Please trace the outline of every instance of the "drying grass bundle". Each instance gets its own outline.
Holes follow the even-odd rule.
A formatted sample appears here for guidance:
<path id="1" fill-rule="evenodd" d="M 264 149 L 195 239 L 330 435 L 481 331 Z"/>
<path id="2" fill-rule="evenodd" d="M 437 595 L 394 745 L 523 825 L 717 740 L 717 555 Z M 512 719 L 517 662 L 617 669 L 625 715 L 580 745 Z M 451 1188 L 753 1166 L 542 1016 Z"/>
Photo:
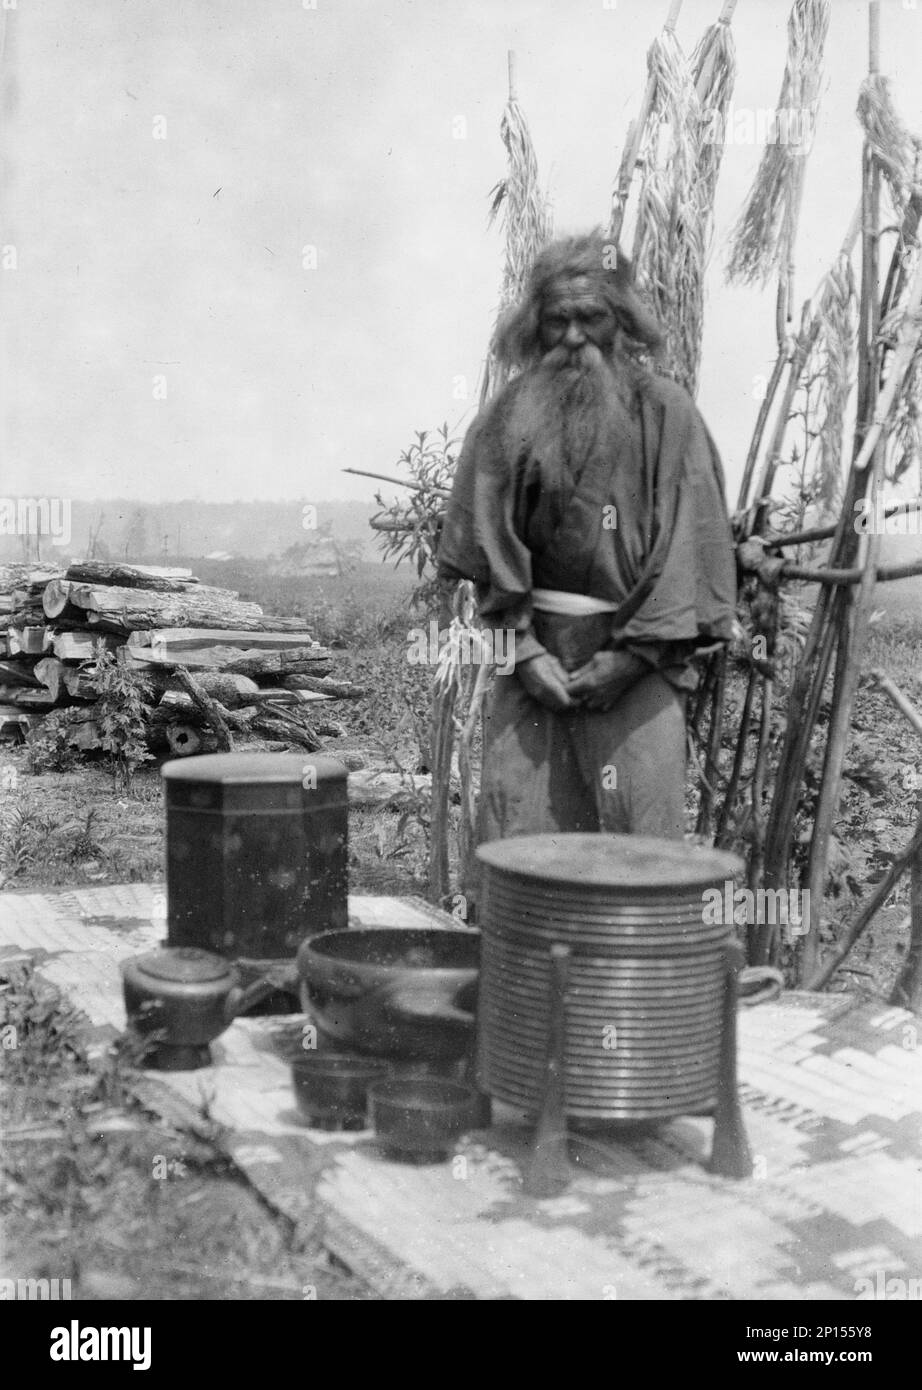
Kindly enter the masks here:
<path id="1" fill-rule="evenodd" d="M 818 405 L 819 419 L 819 455 L 815 480 L 817 498 L 826 514 L 833 512 L 841 498 L 843 479 L 842 459 L 847 406 L 857 375 L 858 296 L 852 263 L 848 255 L 840 254 L 826 278 L 818 311 L 819 331 L 815 353 L 818 358 L 818 378 L 821 383 L 822 397 Z"/>
<path id="2" fill-rule="evenodd" d="M 915 465 L 916 469 L 916 487 L 922 492 L 922 339 L 920 339 L 903 383 L 894 412 L 889 441 L 889 455 L 887 471 L 888 482 L 897 482 L 906 476 Z"/>
<path id="3" fill-rule="evenodd" d="M 900 118 L 893 103 L 888 78 L 874 72 L 865 80 L 859 94 L 857 113 L 873 155 L 880 165 L 895 211 L 902 217 L 911 192 L 922 193 L 922 139 L 912 134 Z"/>
<path id="4" fill-rule="evenodd" d="M 732 281 L 765 285 L 779 268 L 789 270 L 793 262 L 793 251 L 801 201 L 806 156 L 809 150 L 818 102 L 823 53 L 829 20 L 829 0 L 796 0 L 788 21 L 788 55 L 772 133 L 774 138 L 767 146 L 750 193 L 732 235 L 728 277 Z"/>
<path id="5" fill-rule="evenodd" d="M 489 225 L 502 213 L 505 238 L 505 256 L 497 325 L 506 310 L 521 297 L 530 268 L 537 254 L 551 238 L 552 222 L 546 199 L 540 188 L 537 163 L 526 121 L 514 93 L 510 94 L 501 122 L 500 133 L 507 155 L 508 174 L 490 191 Z M 481 387 L 481 406 L 506 379 L 506 369 L 496 360 L 492 337 Z"/>
<path id="6" fill-rule="evenodd" d="M 691 66 L 673 33 L 667 29 L 652 44 L 648 54 L 650 100 L 649 112 L 640 145 L 642 176 L 638 202 L 633 254 L 638 286 L 648 299 L 667 335 L 662 368 L 694 394 L 696 388 L 703 326 L 703 281 L 706 258 L 706 217 L 695 193 L 697 172 L 700 109 Z"/>
<path id="7" fill-rule="evenodd" d="M 691 67 L 698 103 L 698 183 L 695 191 L 700 206 L 707 209 L 707 242 L 710 238 L 714 196 L 725 144 L 726 122 L 737 73 L 735 49 L 730 23 L 737 0 L 727 0 L 719 19 L 707 29 L 692 55 Z"/>

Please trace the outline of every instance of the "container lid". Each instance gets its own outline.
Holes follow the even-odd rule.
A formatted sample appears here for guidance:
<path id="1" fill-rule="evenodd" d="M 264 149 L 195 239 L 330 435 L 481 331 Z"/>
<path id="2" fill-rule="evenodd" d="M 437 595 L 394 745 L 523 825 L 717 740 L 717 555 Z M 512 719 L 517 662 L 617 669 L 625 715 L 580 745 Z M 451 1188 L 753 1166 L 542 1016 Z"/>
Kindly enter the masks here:
<path id="1" fill-rule="evenodd" d="M 694 888 L 732 879 L 744 868 L 741 860 L 735 855 L 681 841 L 639 836 L 598 833 L 555 833 L 516 837 L 490 842 L 477 849 L 477 857 L 485 864 L 504 872 L 571 886 L 607 887 L 643 890 Z"/>
<path id="2" fill-rule="evenodd" d="M 196 947 L 168 947 L 140 957 L 136 962 L 137 968 L 148 976 L 167 981 L 179 983 L 205 983 L 233 977 L 233 969 L 222 957 Z"/>
<path id="3" fill-rule="evenodd" d="M 164 764 L 161 770 L 163 778 L 169 782 L 211 783 L 225 785 L 236 785 L 245 783 L 268 784 L 304 784 L 305 768 L 310 767 L 317 782 L 328 780 L 345 780 L 347 775 L 346 767 L 334 758 L 305 751 L 303 755 L 255 752 L 212 754 L 172 760 Z"/>

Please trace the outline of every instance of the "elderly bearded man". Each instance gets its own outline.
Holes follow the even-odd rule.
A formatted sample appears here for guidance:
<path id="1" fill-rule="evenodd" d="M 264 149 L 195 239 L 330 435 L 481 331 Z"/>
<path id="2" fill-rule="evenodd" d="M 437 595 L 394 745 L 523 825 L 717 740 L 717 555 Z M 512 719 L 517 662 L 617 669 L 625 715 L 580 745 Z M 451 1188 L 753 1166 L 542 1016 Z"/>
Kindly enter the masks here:
<path id="1" fill-rule="evenodd" d="M 637 351 L 656 349 L 662 334 L 632 288 L 630 264 L 597 234 L 557 241 L 536 259 L 522 303 L 504 322 L 496 339 L 500 359 L 523 369 L 473 421 L 462 449 L 440 541 L 439 574 L 447 586 L 462 577 L 474 580 L 484 626 L 515 630 L 514 674 L 496 677 L 485 714 L 483 762 L 477 841 L 541 832 L 598 830 L 682 838 L 684 827 L 686 693 L 696 687 L 695 654 L 730 638 L 735 598 L 735 564 L 718 455 L 693 401 L 682 388 L 642 367 Z"/>

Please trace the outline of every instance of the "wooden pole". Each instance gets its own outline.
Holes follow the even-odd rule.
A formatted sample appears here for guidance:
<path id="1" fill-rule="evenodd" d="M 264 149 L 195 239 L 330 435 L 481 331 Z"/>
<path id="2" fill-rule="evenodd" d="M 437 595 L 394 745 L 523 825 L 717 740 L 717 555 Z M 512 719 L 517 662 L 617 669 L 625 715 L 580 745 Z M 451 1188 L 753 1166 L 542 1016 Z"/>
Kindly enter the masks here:
<path id="1" fill-rule="evenodd" d="M 568 1184 L 571 1177 L 568 1158 L 565 1083 L 566 1055 L 566 1017 L 567 991 L 571 949 L 563 943 L 552 943 L 550 950 L 550 967 L 548 1013 L 548 1033 L 543 1097 L 531 1155 L 523 1177 L 524 1191 L 530 1196 L 541 1199 L 559 1194 Z"/>
<path id="2" fill-rule="evenodd" d="M 837 522 L 826 526 L 812 528 L 798 532 L 773 534 L 764 537 L 766 547 L 772 550 L 786 548 L 792 546 L 811 543 L 832 538 L 837 530 Z M 916 498 L 911 501 L 890 505 L 883 509 L 883 515 L 885 519 L 922 508 L 922 498 Z M 888 567 L 880 567 L 883 572 Z M 878 577 L 882 577 L 880 571 Z M 785 574 L 789 573 L 786 569 Z"/>
<path id="3" fill-rule="evenodd" d="M 727 833 L 729 820 L 732 813 L 742 772 L 749 732 L 749 725 L 754 695 L 758 678 L 758 673 L 755 667 L 750 667 L 745 698 L 738 733 L 733 765 L 718 819 L 715 837 L 715 843 L 718 848 L 726 847 L 729 837 Z"/>
<path id="4" fill-rule="evenodd" d="M 765 398 L 761 404 L 748 453 L 738 496 L 737 510 L 743 510 L 749 505 L 749 491 L 767 423 L 786 368 L 790 362 L 794 347 L 792 342 L 786 341 L 779 350 L 768 385 Z M 838 256 L 850 256 L 861 227 L 861 203 L 860 200 L 851 219 Z M 829 276 L 829 271 L 821 280 L 809 302 L 808 318 L 811 323 L 817 316 Z"/>
<path id="5" fill-rule="evenodd" d="M 451 495 L 450 489 L 431 487 L 392 475 L 387 475 L 369 471 L 352 468 L 344 468 L 340 471 L 354 475 L 366 477 L 391 483 L 407 488 L 414 491 L 429 492 L 433 495 L 448 499 Z"/>
<path id="6" fill-rule="evenodd" d="M 847 594 L 837 661 L 836 679 L 821 783 L 816 809 L 808 862 L 808 888 L 811 907 L 810 930 L 803 940 L 800 964 L 801 978 L 812 978 L 819 962 L 819 941 L 829 844 L 839 801 L 841 778 L 865 646 L 882 537 L 874 527 L 867 538 L 862 578 L 856 595 Z M 878 375 L 880 294 L 879 275 L 880 172 L 868 141 L 865 142 L 863 167 L 864 220 L 862 230 L 863 266 L 861 291 L 863 328 L 862 352 L 865 359 L 868 414 L 878 423 Z M 871 473 L 864 494 L 876 500 L 882 477 L 884 458 L 880 427 L 870 427 L 851 470 L 858 479 L 867 467 Z M 869 0 L 869 72 L 874 75 L 879 69 L 879 0 Z"/>
<path id="7" fill-rule="evenodd" d="M 727 660 L 725 648 L 715 658 L 716 676 L 709 727 L 708 743 L 703 774 L 696 834 L 707 836 L 711 831 L 711 819 L 717 778 L 719 771 L 725 705 Z"/>

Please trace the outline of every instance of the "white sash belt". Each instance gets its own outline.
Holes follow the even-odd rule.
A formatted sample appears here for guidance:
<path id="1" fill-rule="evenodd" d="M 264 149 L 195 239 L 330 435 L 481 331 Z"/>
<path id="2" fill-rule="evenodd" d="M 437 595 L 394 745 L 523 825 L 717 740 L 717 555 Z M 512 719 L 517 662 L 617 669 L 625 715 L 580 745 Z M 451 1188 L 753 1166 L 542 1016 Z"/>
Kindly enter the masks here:
<path id="1" fill-rule="evenodd" d="M 578 617 L 617 611 L 618 604 L 589 596 L 563 591 L 536 588 L 532 592 L 533 607 L 542 611 L 556 615 Z"/>

